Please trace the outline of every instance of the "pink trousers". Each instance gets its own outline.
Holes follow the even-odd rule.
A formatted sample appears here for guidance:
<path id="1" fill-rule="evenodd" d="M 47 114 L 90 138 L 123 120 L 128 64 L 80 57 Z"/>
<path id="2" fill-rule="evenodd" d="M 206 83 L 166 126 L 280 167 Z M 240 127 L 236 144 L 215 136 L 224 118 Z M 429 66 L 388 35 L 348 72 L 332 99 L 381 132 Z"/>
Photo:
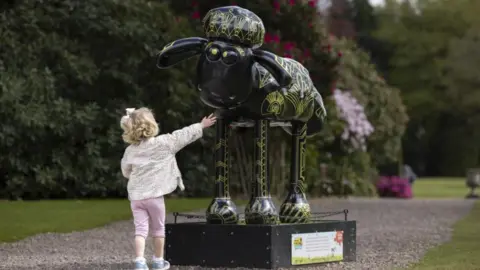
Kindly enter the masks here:
<path id="1" fill-rule="evenodd" d="M 151 235 L 154 237 L 165 237 L 165 205 L 163 196 L 156 198 L 141 200 L 135 200 L 131 201 L 131 206 L 135 228 L 135 236 L 141 236 L 145 238 L 147 237 L 149 230 L 149 224 L 150 222 Z"/>

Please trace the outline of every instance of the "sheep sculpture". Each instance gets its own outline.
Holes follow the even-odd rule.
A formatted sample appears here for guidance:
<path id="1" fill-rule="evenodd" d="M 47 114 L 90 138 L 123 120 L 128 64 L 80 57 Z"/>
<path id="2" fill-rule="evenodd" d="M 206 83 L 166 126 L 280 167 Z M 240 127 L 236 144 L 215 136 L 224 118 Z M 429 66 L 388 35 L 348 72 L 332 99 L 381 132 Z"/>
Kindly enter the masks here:
<path id="1" fill-rule="evenodd" d="M 317 134 L 321 129 L 326 112 L 321 95 L 314 86 L 307 69 L 301 64 L 293 59 L 281 57 L 259 48 L 263 43 L 265 30 L 262 20 L 253 12 L 237 6 L 227 6 L 212 9 L 203 18 L 203 27 L 207 38 L 193 37 L 176 40 L 166 45 L 158 55 L 157 67 L 162 69 L 167 68 L 194 56 L 200 56 L 197 65 L 197 85 L 202 102 L 216 110 L 218 121 L 216 127 L 215 160 L 215 197 L 207 209 L 206 215 L 208 224 L 228 224 L 237 223 L 239 219 L 236 206 L 229 196 L 229 172 L 228 125 L 234 122 L 254 122 L 255 143 L 254 148 L 254 162 L 251 198 L 245 210 L 245 224 L 305 223 L 309 221 L 311 214 L 304 190 L 306 138 Z M 267 138 L 269 125 L 274 122 L 282 124 L 284 130 L 292 136 L 292 153 L 290 183 L 287 197 L 282 204 L 278 213 L 271 198 L 268 171 L 268 143 Z"/>

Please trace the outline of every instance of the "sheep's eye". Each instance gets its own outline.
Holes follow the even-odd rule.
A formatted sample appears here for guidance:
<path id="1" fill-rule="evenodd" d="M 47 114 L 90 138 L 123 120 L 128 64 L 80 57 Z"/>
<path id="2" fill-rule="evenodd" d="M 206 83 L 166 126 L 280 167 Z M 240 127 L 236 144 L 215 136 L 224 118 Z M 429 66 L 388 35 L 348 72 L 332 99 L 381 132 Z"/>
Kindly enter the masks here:
<path id="1" fill-rule="evenodd" d="M 207 49 L 207 54 L 206 52 L 207 58 L 211 61 L 216 61 L 220 59 L 221 53 L 220 55 L 220 50 L 216 47 L 214 46 L 212 46 Z"/>
<path id="2" fill-rule="evenodd" d="M 222 55 L 222 60 L 225 64 L 230 65 L 231 65 L 237 62 L 238 58 L 239 57 L 237 52 L 236 51 L 228 50 L 229 51 L 224 51 Z"/>

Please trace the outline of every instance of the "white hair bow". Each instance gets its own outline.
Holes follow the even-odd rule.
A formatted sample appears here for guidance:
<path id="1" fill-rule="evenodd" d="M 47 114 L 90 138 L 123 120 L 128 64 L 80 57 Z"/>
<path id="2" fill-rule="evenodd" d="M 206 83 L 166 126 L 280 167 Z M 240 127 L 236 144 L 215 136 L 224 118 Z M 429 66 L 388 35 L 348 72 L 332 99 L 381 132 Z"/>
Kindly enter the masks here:
<path id="1" fill-rule="evenodd" d="M 129 116 L 135 111 L 135 108 L 127 108 L 126 111 L 126 115 Z"/>
<path id="2" fill-rule="evenodd" d="M 135 111 L 135 108 L 127 108 L 126 111 L 126 115 L 124 115 L 121 119 L 121 124 L 123 124 L 129 119 L 131 114 Z"/>

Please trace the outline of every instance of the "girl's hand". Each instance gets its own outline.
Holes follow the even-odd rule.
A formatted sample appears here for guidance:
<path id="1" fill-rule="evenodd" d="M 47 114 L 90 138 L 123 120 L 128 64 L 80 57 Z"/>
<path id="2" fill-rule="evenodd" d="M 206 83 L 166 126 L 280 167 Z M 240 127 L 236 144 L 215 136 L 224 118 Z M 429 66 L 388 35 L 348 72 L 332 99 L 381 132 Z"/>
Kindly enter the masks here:
<path id="1" fill-rule="evenodd" d="M 215 124 L 217 119 L 214 115 L 215 114 L 211 114 L 207 117 L 204 117 L 201 122 L 203 128 L 207 128 Z"/>

